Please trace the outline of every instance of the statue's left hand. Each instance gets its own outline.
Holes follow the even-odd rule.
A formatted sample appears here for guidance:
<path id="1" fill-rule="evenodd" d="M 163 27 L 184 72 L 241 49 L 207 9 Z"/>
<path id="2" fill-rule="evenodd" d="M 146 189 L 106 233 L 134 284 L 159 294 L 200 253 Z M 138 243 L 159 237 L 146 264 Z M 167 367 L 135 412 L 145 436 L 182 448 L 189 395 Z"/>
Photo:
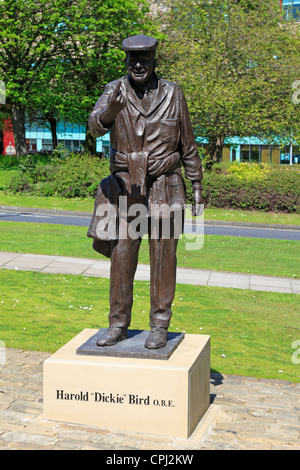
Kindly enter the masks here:
<path id="1" fill-rule="evenodd" d="M 192 215 L 194 216 L 198 216 L 202 214 L 204 209 L 204 199 L 202 195 L 201 189 L 194 189 L 194 202 L 192 206 Z"/>

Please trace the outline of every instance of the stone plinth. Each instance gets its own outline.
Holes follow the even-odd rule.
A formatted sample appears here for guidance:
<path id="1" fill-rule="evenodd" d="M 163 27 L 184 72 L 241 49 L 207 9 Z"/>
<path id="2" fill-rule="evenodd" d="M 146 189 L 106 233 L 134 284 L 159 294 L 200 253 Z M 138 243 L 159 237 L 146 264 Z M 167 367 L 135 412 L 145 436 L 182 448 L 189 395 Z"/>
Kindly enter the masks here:
<path id="1" fill-rule="evenodd" d="M 116 430 L 139 432 L 187 439 L 192 433 L 209 406 L 210 370 L 210 337 L 205 335 L 186 335 L 172 354 L 167 360 L 163 360 L 140 358 L 86 355 L 75 354 L 78 348 L 96 334 L 97 330 L 86 329 L 59 350 L 44 362 L 44 418 Z"/>

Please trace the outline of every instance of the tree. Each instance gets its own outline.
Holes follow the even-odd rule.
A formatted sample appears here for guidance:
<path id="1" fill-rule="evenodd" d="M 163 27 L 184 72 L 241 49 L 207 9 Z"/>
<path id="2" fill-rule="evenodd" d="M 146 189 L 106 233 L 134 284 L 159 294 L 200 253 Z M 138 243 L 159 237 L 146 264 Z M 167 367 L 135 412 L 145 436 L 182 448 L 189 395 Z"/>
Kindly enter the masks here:
<path id="1" fill-rule="evenodd" d="M 280 9 L 277 1 L 219 0 L 187 0 L 183 3 L 178 0 L 172 0 L 169 5 L 169 12 L 167 30 L 168 37 L 165 41 L 161 50 L 161 61 L 164 74 L 181 85 L 186 95 L 193 121 L 196 135 L 207 139 L 210 159 L 210 165 L 221 160 L 223 147 L 229 137 L 236 136 L 256 136 L 269 142 L 283 143 L 290 142 L 292 135 L 294 139 L 299 139 L 299 121 L 295 123 L 295 108 L 291 99 L 291 87 L 294 80 L 300 77 L 299 47 L 300 43 L 299 28 L 295 28 L 289 23 L 280 22 Z"/>
<path id="2" fill-rule="evenodd" d="M 101 2 L 95 0 L 85 1 L 81 0 L 81 8 L 80 21 L 75 18 L 80 14 L 76 11 L 72 20 L 72 34 L 69 39 L 73 52 L 66 61 L 62 64 L 61 77 L 67 86 L 65 90 L 57 80 L 57 84 L 60 88 L 59 94 L 62 98 L 62 103 L 59 115 L 70 122 L 81 122 L 86 124 L 86 138 L 85 147 L 90 153 L 95 153 L 96 145 L 95 139 L 90 135 L 88 125 L 88 116 L 107 83 L 118 78 L 126 73 L 125 64 L 125 56 L 122 46 L 123 39 L 131 35 L 140 34 L 158 34 L 158 28 L 151 18 L 148 0 L 105 0 Z"/>
<path id="3" fill-rule="evenodd" d="M 95 0 L 56 0 L 52 3 L 47 0 L 2 0 L 0 4 L 0 78 L 6 85 L 7 106 L 11 114 L 16 151 L 17 155 L 26 154 L 25 125 L 26 112 L 36 113 L 39 106 L 41 114 L 53 120 L 58 109 L 60 118 L 68 118 L 83 122 L 87 121 L 87 115 L 104 85 L 104 81 L 115 78 L 121 55 L 121 42 L 125 35 L 148 30 L 149 17 L 147 17 L 148 5 L 147 0 L 104 0 L 100 2 Z"/>
<path id="4" fill-rule="evenodd" d="M 70 2 L 66 0 L 58 0 L 52 3 L 47 0 L 3 0 L 0 4 L 0 77 L 6 85 L 6 101 L 11 114 L 16 151 L 16 155 L 27 154 L 25 135 L 25 117 L 28 101 L 40 77 L 41 73 L 51 58 L 66 49 L 67 37 L 66 31 L 61 29 L 60 25 L 70 9 Z"/>

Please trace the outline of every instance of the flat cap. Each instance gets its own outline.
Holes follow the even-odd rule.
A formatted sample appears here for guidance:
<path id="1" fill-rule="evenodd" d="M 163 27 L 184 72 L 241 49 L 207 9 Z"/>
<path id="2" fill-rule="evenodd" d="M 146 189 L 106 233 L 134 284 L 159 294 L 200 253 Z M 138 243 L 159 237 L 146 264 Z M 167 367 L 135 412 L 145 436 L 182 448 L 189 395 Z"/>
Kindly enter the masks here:
<path id="1" fill-rule="evenodd" d="M 130 37 L 123 40 L 122 45 L 125 52 L 136 51 L 155 51 L 157 47 L 158 43 L 158 41 L 156 38 L 144 35 L 136 35 Z"/>

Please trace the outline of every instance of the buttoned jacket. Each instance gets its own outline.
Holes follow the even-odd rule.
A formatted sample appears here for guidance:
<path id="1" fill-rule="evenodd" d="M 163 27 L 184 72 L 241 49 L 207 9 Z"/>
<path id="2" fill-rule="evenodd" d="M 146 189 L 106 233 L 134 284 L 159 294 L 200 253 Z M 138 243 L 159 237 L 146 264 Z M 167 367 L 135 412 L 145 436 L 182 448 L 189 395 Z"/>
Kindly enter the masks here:
<path id="1" fill-rule="evenodd" d="M 185 98 L 181 89 L 177 84 L 158 78 L 157 83 L 157 88 L 151 91 L 150 106 L 145 109 L 142 104 L 142 100 L 138 98 L 127 77 L 122 77 L 120 90 L 126 99 L 126 104 L 116 117 L 109 128 L 105 128 L 101 122 L 101 115 L 106 110 L 119 80 L 107 84 L 90 115 L 89 120 L 89 126 L 92 136 L 100 137 L 110 132 L 110 167 L 114 183 L 111 179 L 100 183 L 95 202 L 94 214 L 89 231 L 89 236 L 95 239 L 106 240 L 114 238 L 105 233 L 101 236 L 96 229 L 98 222 L 97 211 L 101 204 L 110 203 L 114 205 L 118 203 L 116 199 L 121 195 L 127 195 L 133 203 L 136 197 L 143 196 L 143 202 L 152 216 L 152 207 L 163 204 L 167 204 L 175 210 L 183 210 L 186 205 L 186 197 L 185 186 L 181 171 L 183 166 L 186 178 L 195 181 L 202 181 L 202 167 L 196 143 Z"/>
<path id="2" fill-rule="evenodd" d="M 125 108 L 117 115 L 110 128 L 104 128 L 101 122 L 101 114 L 107 107 L 118 81 L 107 84 L 103 93 L 98 100 L 89 118 L 90 133 L 95 137 L 100 137 L 110 131 L 111 155 L 111 172 L 122 170 L 123 161 L 117 154 L 128 156 L 137 152 L 144 152 L 147 156 L 147 172 L 150 177 L 158 177 L 169 171 L 170 156 L 172 156 L 176 166 L 183 165 L 186 177 L 191 180 L 199 182 L 202 178 L 202 168 L 185 98 L 179 86 L 163 79 L 158 79 L 157 89 L 149 92 L 153 94 L 150 107 L 147 111 L 143 108 L 141 100 L 137 97 L 127 77 L 122 77 L 120 91 L 126 98 Z M 120 169 L 118 163 L 122 164 Z"/>

